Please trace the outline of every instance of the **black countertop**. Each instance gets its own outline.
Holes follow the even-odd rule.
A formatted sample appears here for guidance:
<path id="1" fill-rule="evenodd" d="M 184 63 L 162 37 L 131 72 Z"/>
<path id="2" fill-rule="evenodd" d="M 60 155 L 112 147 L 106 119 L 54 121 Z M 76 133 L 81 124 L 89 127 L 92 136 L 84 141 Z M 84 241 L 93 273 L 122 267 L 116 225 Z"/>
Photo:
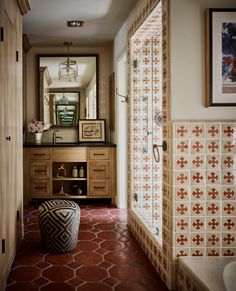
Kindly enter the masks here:
<path id="1" fill-rule="evenodd" d="M 22 146 L 27 147 L 37 147 L 35 148 L 42 147 L 116 147 L 116 145 L 112 143 L 105 143 L 99 142 L 91 143 L 75 143 L 71 142 L 59 143 L 54 144 L 50 142 L 45 142 L 40 144 L 36 144 L 33 142 L 27 142 Z"/>

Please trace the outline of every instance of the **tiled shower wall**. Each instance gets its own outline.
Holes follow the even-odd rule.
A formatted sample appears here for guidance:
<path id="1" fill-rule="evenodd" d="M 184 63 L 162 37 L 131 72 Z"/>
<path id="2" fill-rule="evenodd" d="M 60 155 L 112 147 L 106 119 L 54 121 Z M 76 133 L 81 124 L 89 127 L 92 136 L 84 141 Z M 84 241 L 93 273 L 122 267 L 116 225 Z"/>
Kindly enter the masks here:
<path id="1" fill-rule="evenodd" d="M 130 110 L 130 133 L 131 137 L 130 141 L 132 172 L 132 177 L 130 182 L 132 188 L 131 192 L 135 194 L 137 198 L 132 200 L 132 209 L 136 211 L 141 218 L 151 229 L 155 233 L 158 228 L 158 236 L 161 236 L 162 228 L 162 159 L 158 163 L 153 160 L 153 144 L 162 144 L 162 127 L 153 121 L 154 117 L 161 113 L 162 109 L 162 78 L 161 74 L 162 70 L 162 28 L 161 24 L 162 12 L 161 5 L 158 5 L 145 22 L 138 30 L 132 38 L 131 64 L 136 63 L 132 70 L 131 90 L 132 94 L 132 110 Z"/>
<path id="2" fill-rule="evenodd" d="M 236 122 L 223 122 L 219 121 L 211 122 L 200 121 L 194 122 L 173 122 L 172 126 L 173 134 L 173 203 L 174 210 L 173 217 L 174 234 L 173 239 L 173 251 L 174 257 L 183 256 L 236 256 L 236 215 L 235 184 L 236 158 L 235 154 L 236 126 Z"/>
<path id="3" fill-rule="evenodd" d="M 128 203 L 129 209 L 128 222 L 131 229 L 137 238 L 158 272 L 168 287 L 171 289 L 173 280 L 171 264 L 171 217 L 170 198 L 168 180 L 169 182 L 169 171 L 163 171 L 162 185 L 163 189 L 162 194 L 163 205 L 162 230 L 162 245 L 155 240 L 153 234 L 150 233 L 143 222 L 134 212 L 131 207 L 133 202 L 134 196 L 131 190 L 131 176 L 129 175 L 128 189 L 129 197 Z M 169 81 L 169 33 L 168 18 L 169 20 L 168 11 L 168 1 L 166 0 L 158 1 L 160 0 L 149 0 L 139 15 L 130 28 L 128 35 L 130 40 L 132 36 L 137 30 L 157 4 L 161 1 L 162 9 L 162 90 L 162 94 L 161 99 L 158 96 L 158 92 L 156 92 L 156 103 L 160 101 L 162 99 L 161 107 L 162 105 L 163 120 L 164 124 L 162 129 L 163 133 L 163 138 L 167 140 L 169 137 L 169 129 L 168 125 L 169 117 L 169 88 L 170 90 Z M 167 161 L 169 161 L 170 152 L 170 148 L 168 148 L 167 152 L 163 154 L 163 169 L 167 169 Z M 135 106 L 131 101 L 129 104 L 129 111 L 128 116 L 130 125 L 131 111 L 131 106 Z M 156 26 L 155 19 L 154 19 L 148 23 L 148 30 L 152 24 Z M 132 144 L 129 136 L 128 151 L 131 155 L 131 146 Z M 128 159 L 128 173 L 131 173 L 131 166 L 130 159 Z"/>

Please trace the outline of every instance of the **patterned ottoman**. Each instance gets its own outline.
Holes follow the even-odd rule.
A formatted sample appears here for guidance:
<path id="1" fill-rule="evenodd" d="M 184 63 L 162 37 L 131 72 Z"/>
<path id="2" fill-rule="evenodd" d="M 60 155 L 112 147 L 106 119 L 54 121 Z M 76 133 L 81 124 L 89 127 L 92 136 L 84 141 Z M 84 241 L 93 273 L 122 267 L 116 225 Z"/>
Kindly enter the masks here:
<path id="1" fill-rule="evenodd" d="M 54 253 L 62 253 L 67 252 L 72 250 L 76 247 L 77 243 L 78 232 L 80 219 L 80 209 L 78 205 L 74 202 L 67 200 L 62 200 L 59 199 L 47 201 L 41 204 L 38 209 L 39 213 L 38 217 L 39 219 L 39 223 L 41 236 L 42 246 L 47 250 Z"/>

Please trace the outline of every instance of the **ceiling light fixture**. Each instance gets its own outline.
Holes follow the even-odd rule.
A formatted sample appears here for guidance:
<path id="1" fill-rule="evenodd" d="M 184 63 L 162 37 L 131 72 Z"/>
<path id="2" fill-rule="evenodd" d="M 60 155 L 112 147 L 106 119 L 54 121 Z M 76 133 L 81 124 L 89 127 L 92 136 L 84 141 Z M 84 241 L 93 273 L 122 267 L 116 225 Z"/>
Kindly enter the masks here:
<path id="1" fill-rule="evenodd" d="M 67 21 L 67 27 L 84 27 L 85 23 L 85 21 L 73 20 L 71 21 Z"/>
<path id="2" fill-rule="evenodd" d="M 76 61 L 75 60 L 71 60 L 69 54 L 69 48 L 72 44 L 72 42 L 65 42 L 64 45 L 67 46 L 67 57 L 65 61 L 60 63 L 59 62 L 58 75 L 59 80 L 66 81 L 76 81 L 76 79 L 78 75 L 78 66 Z"/>

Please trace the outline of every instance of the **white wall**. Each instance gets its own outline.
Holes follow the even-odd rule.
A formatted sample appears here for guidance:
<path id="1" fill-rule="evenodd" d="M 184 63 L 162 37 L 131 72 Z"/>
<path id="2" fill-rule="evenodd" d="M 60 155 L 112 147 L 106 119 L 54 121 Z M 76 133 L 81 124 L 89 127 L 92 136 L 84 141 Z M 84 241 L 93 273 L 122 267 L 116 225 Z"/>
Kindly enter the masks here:
<path id="1" fill-rule="evenodd" d="M 229 8 L 236 7 L 236 0 L 170 0 L 170 57 L 171 79 L 171 119 L 178 119 L 236 119 L 236 107 L 212 107 L 208 108 L 204 107 L 205 73 L 205 8 L 212 8 L 225 7 Z"/>
<path id="2" fill-rule="evenodd" d="M 139 0 L 136 5 L 132 10 L 125 22 L 123 24 L 116 36 L 114 42 L 114 68 L 116 68 L 116 61 L 120 58 L 123 53 L 127 48 L 128 44 L 128 40 L 127 36 L 128 30 L 130 26 L 135 19 L 139 14 L 139 13 L 147 1 L 148 0 Z"/>

